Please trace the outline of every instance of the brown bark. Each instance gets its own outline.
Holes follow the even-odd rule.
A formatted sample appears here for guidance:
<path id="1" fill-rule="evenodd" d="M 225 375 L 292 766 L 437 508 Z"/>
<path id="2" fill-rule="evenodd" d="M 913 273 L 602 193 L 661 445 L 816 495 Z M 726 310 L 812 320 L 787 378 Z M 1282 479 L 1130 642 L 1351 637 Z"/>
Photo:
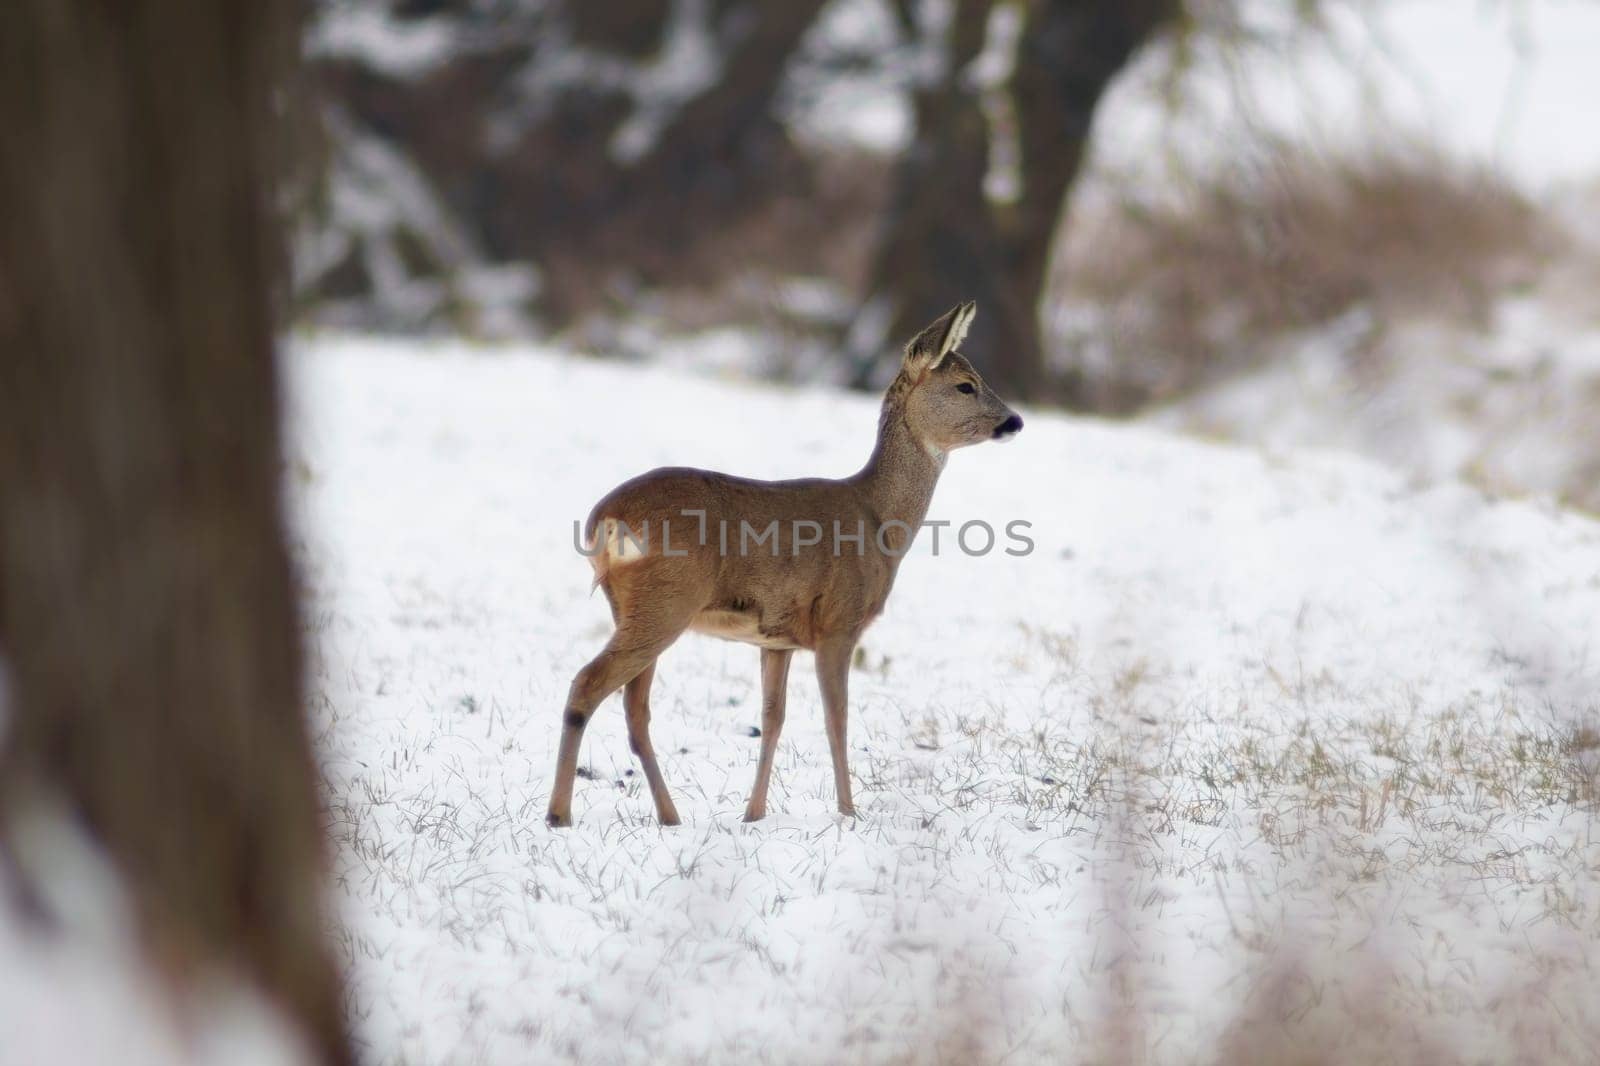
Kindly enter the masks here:
<path id="1" fill-rule="evenodd" d="M 1035 400 L 1061 391 L 1048 380 L 1039 330 L 1039 311 L 1052 240 L 1060 225 L 1070 187 L 1080 168 L 1095 110 L 1107 87 L 1139 46 L 1177 13 L 1173 0 L 1131 0 L 1122 4 L 1091 0 L 1036 0 L 1028 6 L 1009 88 L 1017 127 L 1021 191 L 1014 204 L 990 203 L 983 186 L 989 151 L 989 132 L 977 90 L 962 79 L 963 71 L 981 49 L 992 0 L 959 0 L 942 79 L 914 93 L 916 136 L 899 167 L 895 199 L 882 242 L 871 294 L 891 304 L 890 337 L 911 336 L 922 323 L 962 300 L 976 299 L 981 310 L 966 344 L 971 356 L 997 390 Z"/>
<path id="2" fill-rule="evenodd" d="M 154 962 L 181 986 L 216 962 L 241 970 L 306 1029 L 322 1062 L 350 1062 L 337 973 L 319 911 L 323 834 L 301 697 L 302 667 L 291 570 L 280 508 L 279 404 L 272 306 L 280 262 L 274 202 L 284 80 L 298 43 L 293 3 L 195 4 L 155 0 L 13 0 L 0 18 L 0 121 L 8 139 L 0 160 L 0 626 L 13 686 L 0 781 L 0 827 L 42 790 L 63 798 L 123 874 Z"/>

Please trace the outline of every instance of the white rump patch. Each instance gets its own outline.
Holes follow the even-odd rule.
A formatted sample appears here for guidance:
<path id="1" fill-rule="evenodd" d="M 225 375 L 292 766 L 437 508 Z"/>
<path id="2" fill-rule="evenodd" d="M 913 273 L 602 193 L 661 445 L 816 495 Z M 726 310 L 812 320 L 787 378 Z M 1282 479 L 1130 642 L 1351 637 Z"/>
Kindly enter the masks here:
<path id="1" fill-rule="evenodd" d="M 639 560 L 648 556 L 645 530 L 624 529 L 624 524 L 613 518 L 602 519 L 601 527 L 607 560 L 613 563 L 625 563 Z"/>

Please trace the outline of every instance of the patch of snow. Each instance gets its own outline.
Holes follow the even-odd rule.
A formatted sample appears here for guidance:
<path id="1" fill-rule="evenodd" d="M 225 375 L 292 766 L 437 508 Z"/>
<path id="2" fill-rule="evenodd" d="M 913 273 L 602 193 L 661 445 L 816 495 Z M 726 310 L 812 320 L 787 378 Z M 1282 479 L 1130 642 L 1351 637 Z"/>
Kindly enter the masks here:
<path id="1" fill-rule="evenodd" d="M 675 0 L 667 23 L 664 45 L 653 59 L 639 66 L 630 82 L 635 109 L 616 131 L 610 148 L 614 158 L 623 163 L 634 163 L 653 150 L 662 132 L 685 104 L 714 85 L 721 74 L 722 57 L 711 26 L 711 15 L 705 0 Z"/>
<path id="2" fill-rule="evenodd" d="M 776 299 L 779 306 L 788 313 L 815 322 L 836 323 L 847 319 L 855 312 L 855 304 L 847 288 L 835 280 L 822 277 L 790 276 L 780 280 L 776 286 Z"/>
<path id="3" fill-rule="evenodd" d="M 453 21 L 440 17 L 421 19 L 398 19 L 376 5 L 335 3 L 323 5 L 306 39 L 306 51 L 312 56 L 354 59 L 376 71 L 400 78 L 419 77 L 452 58 L 458 44 Z"/>
<path id="4" fill-rule="evenodd" d="M 912 83 L 919 53 L 905 43 L 888 0 L 831 0 L 809 32 L 788 75 L 782 95 L 784 113 L 799 137 L 808 140 L 852 145 L 887 154 L 899 153 L 911 142 L 913 116 L 904 90 Z M 839 57 L 860 57 L 865 63 L 841 63 Z"/>
<path id="5" fill-rule="evenodd" d="M 913 117 L 910 105 L 900 94 L 885 90 L 871 79 L 842 77 L 820 83 L 811 89 L 812 104 L 791 117 L 800 137 L 814 141 L 857 146 L 891 156 L 903 151 L 910 143 L 913 135 Z"/>
<path id="6" fill-rule="evenodd" d="M 540 289 L 540 273 L 532 263 L 480 263 L 462 269 L 456 277 L 457 288 L 474 312 L 473 332 L 480 338 L 499 340 L 527 337 L 536 330 L 529 310 Z"/>

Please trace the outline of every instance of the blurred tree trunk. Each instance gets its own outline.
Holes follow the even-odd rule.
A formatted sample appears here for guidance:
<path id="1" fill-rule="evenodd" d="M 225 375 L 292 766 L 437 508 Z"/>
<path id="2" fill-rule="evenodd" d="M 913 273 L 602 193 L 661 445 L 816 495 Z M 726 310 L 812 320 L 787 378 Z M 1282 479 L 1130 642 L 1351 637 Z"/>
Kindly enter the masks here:
<path id="1" fill-rule="evenodd" d="M 1027 4 L 1008 91 L 1015 125 L 1019 187 L 1014 201 L 993 202 L 984 187 L 990 156 L 990 135 L 979 88 L 971 83 L 967 68 L 982 49 L 994 0 L 957 0 L 941 72 L 913 90 L 915 138 L 899 163 L 894 196 L 874 272 L 868 303 L 878 305 L 890 339 L 912 336 L 928 321 L 963 299 L 976 299 L 981 309 L 966 346 L 992 384 L 1007 394 L 1036 400 L 1055 392 L 1044 367 L 1038 316 L 1051 246 L 1084 154 L 1095 110 L 1110 82 L 1142 44 L 1179 13 L 1175 0 L 1034 0 Z M 902 0 L 902 22 L 915 33 L 910 4 Z M 874 366 L 863 362 L 857 379 L 864 385 Z"/>
<path id="2" fill-rule="evenodd" d="M 338 973 L 321 922 L 323 836 L 306 722 L 293 581 L 280 508 L 280 404 L 274 357 L 274 293 L 281 267 L 275 218 L 287 73 L 298 49 L 296 6 L 288 0 L 212 5 L 150 0 L 11 0 L 0 19 L 0 115 L 7 137 L 0 163 L 0 631 L 12 681 L 0 782 L 0 843 L 30 872 L 15 831 L 46 796 L 62 801 L 121 871 L 157 968 L 182 983 L 218 963 L 240 970 L 304 1028 L 323 1063 L 350 1062 Z"/>
<path id="3" fill-rule="evenodd" d="M 775 169 L 799 163 L 788 150 L 788 135 L 773 108 L 788 62 L 824 5 L 824 0 L 786 0 L 778 5 L 755 0 L 723 0 L 716 5 L 715 32 L 722 59 L 722 72 L 713 85 L 685 105 L 661 133 L 651 151 L 623 175 L 626 187 L 622 201 L 631 209 L 630 230 L 645 224 L 661 262 L 658 269 L 669 277 L 685 243 L 693 239 L 700 228 L 716 226 L 730 212 L 747 208 L 785 182 Z"/>
<path id="4" fill-rule="evenodd" d="M 536 213 L 542 225 L 557 238 L 544 241 L 537 258 L 552 271 L 545 310 L 559 321 L 591 301 L 597 288 L 593 270 L 632 272 L 647 284 L 684 280 L 698 240 L 713 236 L 796 183 L 805 161 L 794 149 L 773 108 L 790 59 L 823 6 L 824 0 L 718 0 L 707 5 L 707 30 L 719 70 L 714 81 L 679 107 L 637 159 L 622 158 L 615 150 L 617 130 L 634 115 L 634 107 L 613 112 L 613 126 L 576 130 L 589 151 L 601 153 L 605 164 L 597 168 L 580 162 L 582 194 L 542 198 Z M 540 153 L 535 165 L 546 171 L 565 162 Z M 664 13 L 655 44 L 665 47 L 666 17 Z M 622 50 L 621 29 L 611 47 Z"/>

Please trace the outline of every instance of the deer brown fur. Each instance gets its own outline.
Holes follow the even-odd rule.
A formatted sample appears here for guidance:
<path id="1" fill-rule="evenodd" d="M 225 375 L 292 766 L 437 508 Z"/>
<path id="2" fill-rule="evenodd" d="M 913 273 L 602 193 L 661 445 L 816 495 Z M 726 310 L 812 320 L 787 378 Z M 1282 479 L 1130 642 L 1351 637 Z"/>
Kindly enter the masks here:
<path id="1" fill-rule="evenodd" d="M 649 693 L 657 657 L 686 630 L 749 643 L 761 648 L 762 744 L 755 784 L 744 819 L 764 818 L 774 752 L 784 722 L 787 673 L 794 650 L 814 651 L 840 813 L 854 815 L 846 744 L 847 683 L 852 654 L 863 631 L 882 611 L 901 559 L 922 522 L 949 450 L 1017 433 L 1022 419 L 996 397 L 957 350 L 976 311 L 969 302 L 952 309 L 912 339 L 884 399 L 875 449 L 863 469 L 849 478 L 759 481 L 691 468 L 660 468 L 623 483 L 598 502 L 583 530 L 598 584 L 610 603 L 616 629 L 603 651 L 577 673 L 569 693 L 547 821 L 554 826 L 571 825 L 571 800 L 582 732 L 598 704 L 622 687 L 631 748 L 638 755 L 662 825 L 680 822 L 649 739 Z"/>

